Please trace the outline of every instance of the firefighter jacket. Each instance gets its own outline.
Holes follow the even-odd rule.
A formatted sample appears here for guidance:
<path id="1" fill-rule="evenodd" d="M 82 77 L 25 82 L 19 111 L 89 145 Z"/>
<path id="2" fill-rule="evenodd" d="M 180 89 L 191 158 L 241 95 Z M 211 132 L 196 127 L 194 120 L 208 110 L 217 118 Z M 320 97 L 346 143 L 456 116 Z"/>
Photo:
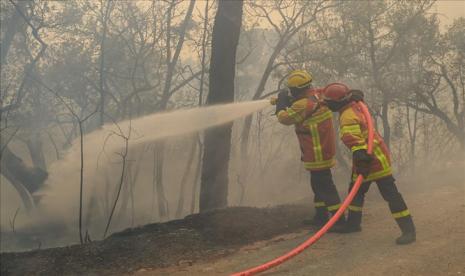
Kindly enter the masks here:
<path id="1" fill-rule="evenodd" d="M 356 102 L 351 102 L 340 110 L 340 137 L 344 144 L 350 149 L 352 153 L 357 150 L 363 149 L 367 149 L 368 131 L 366 119 Z M 392 175 L 392 170 L 391 165 L 390 154 L 388 149 L 382 138 L 376 130 L 374 134 L 373 155 L 373 160 L 371 164 L 369 174 L 365 179 L 365 181 L 371 181 L 380 179 Z M 353 171 L 353 181 L 357 177 Z"/>
<path id="2" fill-rule="evenodd" d="M 332 112 L 325 106 L 319 104 L 321 91 L 320 89 L 311 88 L 305 92 L 304 96 L 294 101 L 291 106 L 284 110 L 280 111 L 277 115 L 279 122 L 285 125 L 294 125 L 302 153 L 301 158 L 306 169 L 310 171 L 316 171 L 330 168 L 335 165 L 335 132 L 333 124 L 333 119 Z"/>

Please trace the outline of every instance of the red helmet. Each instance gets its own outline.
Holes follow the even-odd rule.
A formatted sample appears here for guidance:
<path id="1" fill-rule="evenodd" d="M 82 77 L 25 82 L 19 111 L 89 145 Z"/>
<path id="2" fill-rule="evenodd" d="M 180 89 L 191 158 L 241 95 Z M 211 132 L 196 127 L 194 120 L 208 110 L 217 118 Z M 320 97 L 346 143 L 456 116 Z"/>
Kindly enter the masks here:
<path id="1" fill-rule="evenodd" d="M 350 97 L 349 92 L 349 88 L 345 85 L 341 83 L 332 83 L 328 85 L 323 89 L 323 99 L 327 101 L 331 101 L 338 102 L 343 101 L 349 98 Z"/>

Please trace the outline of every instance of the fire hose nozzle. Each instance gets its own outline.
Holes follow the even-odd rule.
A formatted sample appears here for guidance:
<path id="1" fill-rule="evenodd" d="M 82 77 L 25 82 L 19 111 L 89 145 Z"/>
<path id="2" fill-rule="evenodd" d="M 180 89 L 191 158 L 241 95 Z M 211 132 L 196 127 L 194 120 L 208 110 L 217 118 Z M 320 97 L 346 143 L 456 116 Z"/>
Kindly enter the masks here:
<path id="1" fill-rule="evenodd" d="M 276 105 L 277 103 L 277 97 L 271 97 L 269 100 L 271 105 Z"/>

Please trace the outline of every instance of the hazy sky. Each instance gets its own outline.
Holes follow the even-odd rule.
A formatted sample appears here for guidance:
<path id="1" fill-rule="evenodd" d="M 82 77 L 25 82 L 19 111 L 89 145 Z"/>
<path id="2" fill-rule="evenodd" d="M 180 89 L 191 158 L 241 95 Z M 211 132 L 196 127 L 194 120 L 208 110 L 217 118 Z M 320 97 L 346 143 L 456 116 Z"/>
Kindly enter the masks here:
<path id="1" fill-rule="evenodd" d="M 437 13 L 441 14 L 440 18 L 440 22 L 444 24 L 445 25 L 451 24 L 454 19 L 461 16 L 465 17 L 465 0 L 440 0 L 436 2 L 435 8 L 434 8 Z"/>

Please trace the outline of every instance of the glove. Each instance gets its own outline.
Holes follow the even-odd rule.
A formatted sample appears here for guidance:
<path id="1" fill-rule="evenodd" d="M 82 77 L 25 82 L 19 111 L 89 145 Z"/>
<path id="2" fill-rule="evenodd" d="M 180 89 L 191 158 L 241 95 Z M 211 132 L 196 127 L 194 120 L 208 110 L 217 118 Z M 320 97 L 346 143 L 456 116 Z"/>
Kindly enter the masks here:
<path id="1" fill-rule="evenodd" d="M 350 100 L 358 102 L 360 101 L 364 101 L 364 93 L 360 90 L 351 90 L 348 92 L 352 94 L 351 95 Z"/>
<path id="2" fill-rule="evenodd" d="M 276 105 L 277 103 L 277 97 L 271 97 L 269 100 L 271 105 Z"/>
<path id="3" fill-rule="evenodd" d="M 287 90 L 282 90 L 278 93 L 278 97 L 276 103 L 276 110 L 275 114 L 278 114 L 281 110 L 285 110 L 287 107 L 291 106 L 292 102 Z"/>
<path id="4" fill-rule="evenodd" d="M 372 162 L 373 158 L 371 155 L 369 155 L 365 149 L 359 149 L 361 150 L 354 151 L 353 154 L 353 161 L 355 173 L 360 174 L 364 177 L 366 177 L 369 175 L 371 162 Z"/>

